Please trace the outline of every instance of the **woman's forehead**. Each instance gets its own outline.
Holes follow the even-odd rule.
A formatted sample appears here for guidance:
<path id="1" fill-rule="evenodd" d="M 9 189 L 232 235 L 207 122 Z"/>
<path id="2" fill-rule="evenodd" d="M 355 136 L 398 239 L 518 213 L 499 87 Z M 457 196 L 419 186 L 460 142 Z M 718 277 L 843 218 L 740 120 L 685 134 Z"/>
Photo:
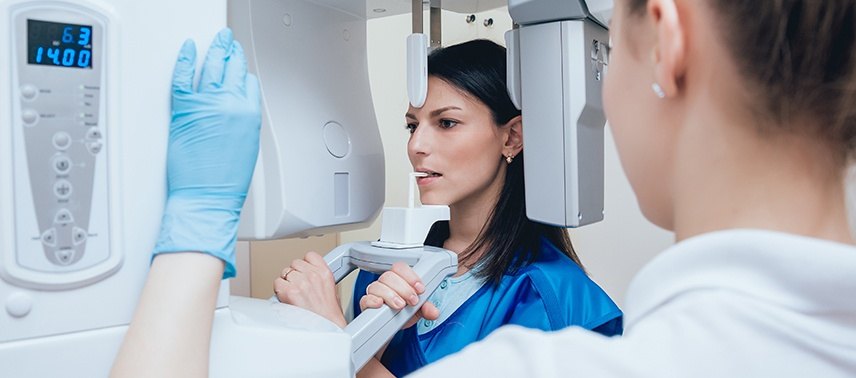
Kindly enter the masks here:
<path id="1" fill-rule="evenodd" d="M 407 114 L 415 116 L 420 115 L 428 115 L 442 109 L 449 111 L 460 111 L 467 112 L 480 111 L 489 112 L 487 106 L 467 92 L 439 78 L 429 76 L 428 93 L 425 104 L 420 108 L 409 106 Z"/>

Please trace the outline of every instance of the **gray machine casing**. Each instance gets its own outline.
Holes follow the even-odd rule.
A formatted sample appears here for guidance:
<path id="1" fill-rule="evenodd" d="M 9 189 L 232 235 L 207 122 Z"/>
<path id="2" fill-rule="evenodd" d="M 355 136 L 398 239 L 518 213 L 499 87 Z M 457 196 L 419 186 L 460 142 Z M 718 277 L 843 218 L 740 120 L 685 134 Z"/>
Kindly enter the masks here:
<path id="1" fill-rule="evenodd" d="M 509 46 L 509 92 L 522 111 L 526 149 L 525 171 L 527 216 L 534 221 L 566 227 L 577 227 L 603 220 L 604 186 L 604 135 L 605 119 L 602 103 L 602 86 L 608 63 L 608 33 L 604 25 L 609 21 L 592 15 L 585 1 L 549 0 L 509 0 L 509 11 L 514 21 L 520 27 L 509 32 L 506 38 Z M 594 1 L 600 9 L 611 5 L 611 1 Z"/>

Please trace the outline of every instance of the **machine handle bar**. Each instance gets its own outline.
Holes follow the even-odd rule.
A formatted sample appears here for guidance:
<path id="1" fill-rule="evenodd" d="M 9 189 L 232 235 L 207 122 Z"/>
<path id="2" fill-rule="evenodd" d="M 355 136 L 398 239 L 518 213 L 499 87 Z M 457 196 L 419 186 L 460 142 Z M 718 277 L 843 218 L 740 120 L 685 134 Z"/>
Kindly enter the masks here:
<path id="1" fill-rule="evenodd" d="M 427 246 L 405 249 L 391 249 L 372 246 L 370 242 L 357 242 L 338 246 L 324 257 L 332 271 L 337 283 L 356 268 L 376 273 L 380 273 L 390 270 L 395 262 L 406 262 L 421 277 L 426 289 L 420 296 L 416 306 L 407 306 L 397 311 L 386 305 L 376 309 L 367 309 L 346 326 L 345 331 L 352 336 L 352 365 L 355 372 L 360 369 L 412 318 L 445 278 L 457 272 L 457 255 L 445 249 Z"/>

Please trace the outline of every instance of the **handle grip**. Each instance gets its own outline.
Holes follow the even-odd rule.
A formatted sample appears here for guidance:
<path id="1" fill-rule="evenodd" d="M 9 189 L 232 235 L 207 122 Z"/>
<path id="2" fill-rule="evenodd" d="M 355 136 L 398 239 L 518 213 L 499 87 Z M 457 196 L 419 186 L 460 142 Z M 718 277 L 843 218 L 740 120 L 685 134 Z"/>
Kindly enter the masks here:
<path id="1" fill-rule="evenodd" d="M 457 255 L 445 249 L 427 246 L 407 249 L 389 249 L 372 246 L 370 242 L 357 242 L 339 246 L 325 256 L 325 260 L 333 272 L 334 278 L 338 282 L 356 268 L 378 273 L 390 270 L 395 262 L 406 262 L 421 277 L 426 289 L 420 296 L 416 306 L 407 306 L 397 311 L 387 306 L 375 309 L 367 309 L 346 326 L 345 331 L 352 336 L 352 363 L 355 371 L 361 369 L 387 341 L 411 319 L 445 278 L 457 272 Z"/>

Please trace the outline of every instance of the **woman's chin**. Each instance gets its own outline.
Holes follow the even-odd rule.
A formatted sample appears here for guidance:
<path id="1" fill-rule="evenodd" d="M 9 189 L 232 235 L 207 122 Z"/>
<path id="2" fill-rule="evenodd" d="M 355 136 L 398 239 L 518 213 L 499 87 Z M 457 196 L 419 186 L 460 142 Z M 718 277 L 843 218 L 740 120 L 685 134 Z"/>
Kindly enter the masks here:
<path id="1" fill-rule="evenodd" d="M 444 201 L 434 196 L 423 196 L 419 199 L 423 206 L 424 205 L 448 205 L 448 201 Z"/>

